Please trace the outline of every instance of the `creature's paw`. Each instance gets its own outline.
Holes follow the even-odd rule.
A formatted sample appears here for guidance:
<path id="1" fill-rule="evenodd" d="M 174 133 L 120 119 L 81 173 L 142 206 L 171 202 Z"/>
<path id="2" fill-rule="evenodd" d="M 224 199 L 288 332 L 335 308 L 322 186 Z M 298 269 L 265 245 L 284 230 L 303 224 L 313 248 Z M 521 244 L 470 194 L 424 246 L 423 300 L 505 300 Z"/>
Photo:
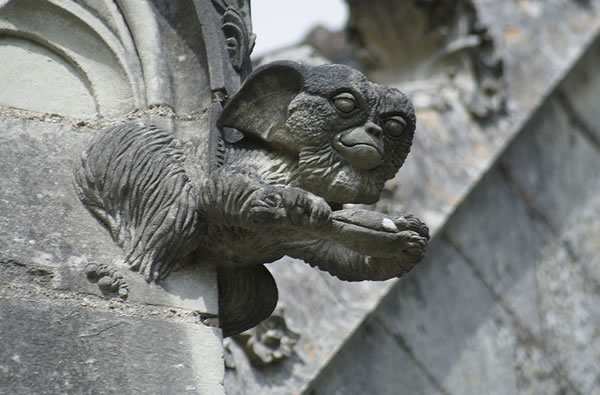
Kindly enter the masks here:
<path id="1" fill-rule="evenodd" d="M 382 253 L 367 257 L 367 263 L 371 268 L 371 273 L 368 279 L 377 280 L 384 280 L 396 277 L 400 277 L 414 268 L 417 264 L 423 260 L 426 248 L 429 238 L 428 234 L 423 235 L 413 230 L 405 230 L 395 233 L 393 238 L 388 240 L 389 242 L 387 246 L 380 249 Z"/>
<path id="2" fill-rule="evenodd" d="M 425 248 L 429 239 L 429 232 L 427 226 L 417 218 L 411 215 L 402 216 L 395 219 L 384 214 L 361 209 L 346 209 L 337 211 L 332 214 L 335 240 L 360 253 L 368 256 L 380 258 L 391 258 L 401 256 L 411 260 L 419 260 L 423 257 Z"/>
<path id="3" fill-rule="evenodd" d="M 88 278 L 92 281 L 97 282 L 98 286 L 104 294 L 117 294 L 121 299 L 126 299 L 129 291 L 127 284 L 123 278 L 123 276 L 114 269 L 106 265 L 102 264 L 91 263 L 86 266 L 85 271 Z"/>
<path id="4" fill-rule="evenodd" d="M 412 215 L 405 215 L 407 216 L 402 216 L 393 221 L 395 226 L 397 227 L 399 231 L 410 231 L 415 232 L 423 238 L 429 241 L 429 230 L 426 224 L 416 217 Z"/>
<path id="5" fill-rule="evenodd" d="M 410 230 L 405 230 L 397 233 L 397 241 L 395 247 L 400 254 L 415 262 L 418 262 L 422 260 L 424 256 L 426 247 L 429 239 L 428 235 L 424 236 L 416 231 Z"/>
<path id="6" fill-rule="evenodd" d="M 425 250 L 430 237 L 428 228 L 423 222 L 413 215 L 408 215 L 399 217 L 392 221 L 394 225 L 389 227 L 391 231 L 395 226 L 396 230 L 393 245 L 391 249 L 408 258 L 417 262 L 421 260 L 424 256 Z"/>
<path id="7" fill-rule="evenodd" d="M 312 228 L 317 228 L 326 224 L 330 221 L 331 209 L 324 199 L 298 188 L 274 188 L 266 193 L 262 198 L 255 200 L 252 204 L 250 211 L 250 218 L 253 223 L 262 224 L 270 224 L 281 223 L 299 227 L 308 226 Z"/>

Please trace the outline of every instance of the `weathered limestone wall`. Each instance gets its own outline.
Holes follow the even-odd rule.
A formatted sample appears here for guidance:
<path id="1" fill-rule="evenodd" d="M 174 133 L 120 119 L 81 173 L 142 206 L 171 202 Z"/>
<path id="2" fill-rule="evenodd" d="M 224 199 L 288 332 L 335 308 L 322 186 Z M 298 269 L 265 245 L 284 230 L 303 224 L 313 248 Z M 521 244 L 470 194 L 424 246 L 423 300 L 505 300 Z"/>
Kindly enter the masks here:
<path id="1" fill-rule="evenodd" d="M 177 273 L 159 286 L 146 284 L 141 275 L 130 271 L 121 263 L 122 252 L 78 200 L 73 189 L 73 164 L 103 126 L 123 121 L 154 123 L 185 139 L 206 139 L 211 98 L 206 58 L 194 1 L 90 1 L 17 0 L 0 2 L 0 394 L 59 393 L 224 393 L 221 331 L 208 321 L 218 313 L 215 271 L 211 264 Z M 96 282 L 86 279 L 86 266 L 92 264 L 114 266 L 122 274 L 127 294 L 126 301 L 119 297 L 119 289 L 101 289 Z"/>

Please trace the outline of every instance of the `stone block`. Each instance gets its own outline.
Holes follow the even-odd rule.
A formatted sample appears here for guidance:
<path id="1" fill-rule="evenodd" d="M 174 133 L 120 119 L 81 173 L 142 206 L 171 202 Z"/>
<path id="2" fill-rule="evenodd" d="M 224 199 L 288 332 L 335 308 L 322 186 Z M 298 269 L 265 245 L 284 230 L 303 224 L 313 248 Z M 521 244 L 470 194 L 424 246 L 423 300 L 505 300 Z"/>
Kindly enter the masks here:
<path id="1" fill-rule="evenodd" d="M 220 330 L 199 325 L 166 320 L 148 318 L 144 319 L 113 313 L 102 312 L 69 303 L 54 303 L 49 300 L 15 300 L 2 297 L 0 304 L 0 394 L 53 393 L 177 393 L 224 394 Z"/>
<path id="2" fill-rule="evenodd" d="M 519 189 L 524 198 L 549 226 L 551 231 L 558 232 L 564 223 L 569 221 L 571 213 L 597 191 L 594 181 L 598 179 L 598 170 L 600 166 L 600 157 L 597 150 L 580 132 L 568 113 L 556 98 L 551 98 L 531 120 L 523 132 L 502 157 L 501 162 L 506 169 L 508 175 Z"/>
<path id="3" fill-rule="evenodd" d="M 551 236 L 539 221 L 533 218 L 526 205 L 515 189 L 503 175 L 499 168 L 495 167 L 481 181 L 461 205 L 452 217 L 444 231 L 445 237 L 453 243 L 470 262 L 495 295 L 501 298 L 531 332 L 539 334 L 540 329 L 535 270 L 537 265 L 541 260 L 541 249 Z"/>
<path id="4" fill-rule="evenodd" d="M 315 382 L 305 391 L 308 395 L 376 394 L 380 395 L 407 394 L 427 394 L 438 395 L 442 393 L 418 366 L 413 361 L 408 353 L 401 348 L 395 339 L 380 325 L 374 320 L 370 320 L 353 334 L 346 347 L 333 357 L 332 365 L 326 368 Z"/>
<path id="5" fill-rule="evenodd" d="M 216 314 L 218 309 L 215 273 L 211 265 L 189 268 L 176 273 L 159 285 L 148 285 L 141 275 L 128 270 L 122 262 L 122 251 L 111 239 L 108 232 L 85 210 L 75 194 L 73 186 L 73 164 L 98 131 L 86 128 L 80 129 L 66 122 L 55 123 L 6 117 L 0 120 L 0 170 L 4 175 L 0 180 L 0 259 L 11 260 L 25 264 L 45 267 L 54 273 L 52 288 L 104 295 L 97 285 L 87 280 L 84 267 L 89 263 L 104 264 L 117 269 L 129 287 L 129 300 L 175 307 L 207 313 Z"/>
<path id="6" fill-rule="evenodd" d="M 536 273 L 543 330 L 543 339 L 550 355 L 560 364 L 579 393 L 591 394 L 600 391 L 600 376 L 597 368 L 600 364 L 600 339 L 598 335 L 600 331 L 600 246 L 598 242 L 600 238 L 600 199 L 596 196 L 579 209 L 565 226 L 560 236 L 543 251 L 544 257 L 543 264 L 539 265 Z"/>
<path id="7" fill-rule="evenodd" d="M 561 86 L 560 91 L 574 112 L 574 116 L 579 117 L 580 127 L 585 128 L 591 139 L 597 144 L 600 142 L 600 111 L 598 111 L 598 98 L 600 94 L 600 76 L 597 71 L 600 67 L 600 39 L 597 39 L 590 47 L 587 54 L 578 62 Z"/>
<path id="8" fill-rule="evenodd" d="M 451 246 L 437 239 L 431 244 L 430 255 L 435 258 L 425 260 L 405 282 L 401 282 L 384 300 L 376 315 L 389 327 L 395 337 L 400 338 L 412 352 L 414 356 L 447 393 L 460 394 L 513 394 L 518 392 L 513 359 L 513 350 L 515 346 L 515 335 L 508 316 L 490 291 L 475 275 L 467 263 Z"/>
<path id="9" fill-rule="evenodd" d="M 144 280 L 143 276 L 138 273 L 130 271 L 126 266 L 118 263 L 111 268 L 116 268 L 119 274 L 123 277 L 128 289 L 127 300 L 131 302 L 148 303 L 154 305 L 179 308 L 203 313 L 218 314 L 218 306 L 216 272 L 213 265 L 189 266 L 172 273 L 169 277 L 157 283 L 149 283 Z M 107 293 L 98 287 L 97 280 L 88 279 L 86 273 L 86 266 L 82 261 L 75 264 L 62 265 L 58 268 L 52 287 L 57 290 L 67 290 L 92 294 L 99 296 L 117 297 L 112 293 Z"/>
<path id="10" fill-rule="evenodd" d="M 339 388 L 345 389 L 339 393 L 351 393 L 358 387 L 357 393 L 370 393 L 369 388 L 381 388 L 381 393 L 460 394 L 502 393 L 537 394 L 577 394 L 577 390 L 555 359 L 550 356 L 539 339 L 532 338 L 530 330 L 503 307 L 477 278 L 469 266 L 451 246 L 435 240 L 429 253 L 437 258 L 427 260 L 423 268 L 417 269 L 408 282 L 399 282 L 391 291 L 375 314 L 344 345 L 319 375 L 313 386 L 317 393 L 334 393 Z M 394 389 L 385 388 L 382 383 L 399 383 Z M 392 378 L 388 369 L 391 364 L 397 375 Z"/>
<path id="11" fill-rule="evenodd" d="M 78 130 L 68 123 L 56 122 L 42 122 L 9 117 L 0 119 L 0 171 L 3 175 L 0 179 L 0 250 L 4 257 L 22 261 L 56 266 L 84 256 L 92 257 L 101 263 L 109 263 L 117 259 L 119 251 L 108 235 L 83 207 L 76 197 L 72 183 L 74 162 L 94 135 L 92 130 Z"/>
<path id="12" fill-rule="evenodd" d="M 580 393 L 567 378 L 563 371 L 559 369 L 557 364 L 549 359 L 547 352 L 541 347 L 539 343 L 536 344 L 529 339 L 518 336 L 519 341 L 513 351 L 514 359 L 514 366 L 517 383 L 518 394 L 523 395 L 554 394 L 567 394 L 572 395 Z"/>

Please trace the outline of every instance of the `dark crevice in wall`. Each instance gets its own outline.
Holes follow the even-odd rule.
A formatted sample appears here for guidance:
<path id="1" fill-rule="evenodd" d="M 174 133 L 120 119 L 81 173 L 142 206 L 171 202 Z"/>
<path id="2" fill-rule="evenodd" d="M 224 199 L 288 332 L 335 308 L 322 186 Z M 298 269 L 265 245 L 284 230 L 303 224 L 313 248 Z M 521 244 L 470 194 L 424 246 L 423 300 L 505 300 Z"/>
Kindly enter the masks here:
<path id="1" fill-rule="evenodd" d="M 513 176 L 508 167 L 501 159 L 497 165 L 499 171 L 516 194 L 523 201 L 528 212 L 531 218 L 540 222 L 544 225 L 553 236 L 557 236 L 558 232 L 552 225 L 550 221 L 544 213 L 537 208 L 534 202 L 534 199 L 529 196 L 525 191 L 525 190 Z"/>
<path id="2" fill-rule="evenodd" d="M 0 271 L 3 275 L 0 279 L 0 301 L 17 299 L 29 301 L 32 303 L 50 305 L 69 305 L 75 307 L 84 307 L 101 312 L 115 313 L 115 319 L 122 316 L 130 316 L 144 319 L 159 320 L 165 320 L 205 326 L 210 326 L 205 323 L 205 314 L 199 311 L 194 311 L 162 305 L 157 305 L 132 301 L 125 302 L 117 297 L 109 298 L 82 292 L 75 292 L 57 288 L 53 281 L 55 277 L 61 275 L 42 266 L 29 262 L 25 263 L 0 257 Z"/>
<path id="3" fill-rule="evenodd" d="M 2 278 L 0 278 L 0 287 L 1 287 L 14 281 L 18 281 L 26 283 L 36 284 L 38 286 L 49 286 L 55 276 L 54 271 L 39 265 L 29 262 L 26 263 L 8 258 L 4 258 L 0 257 L 0 271 L 2 274 Z"/>
<path id="4" fill-rule="evenodd" d="M 0 107 L 0 117 L 13 118 L 18 118 L 53 123 L 68 124 L 76 128 L 89 128 L 100 129 L 104 127 L 124 122 L 128 122 L 141 121 L 146 119 L 150 116 L 156 116 L 179 121 L 201 121 L 207 119 L 207 110 L 194 113 L 178 113 L 169 105 L 163 104 L 154 106 L 141 110 L 136 110 L 126 114 L 116 117 L 90 118 L 80 119 L 52 113 L 41 113 L 13 108 Z"/>
<path id="5" fill-rule="evenodd" d="M 451 392 L 444 387 L 417 357 L 404 338 L 401 334 L 395 332 L 387 325 L 386 321 L 379 316 L 379 313 L 375 313 L 372 317 L 383 330 L 395 340 L 398 345 L 408 356 L 411 361 L 427 378 L 436 389 L 441 393 L 445 395 L 451 395 Z"/>
<path id="6" fill-rule="evenodd" d="M 600 138 L 598 138 L 599 133 L 593 129 L 579 113 L 575 108 L 568 97 L 562 89 L 559 89 L 556 93 L 556 97 L 568 116 L 570 122 L 574 125 L 575 129 L 581 133 L 590 143 L 593 146 L 600 151 Z"/>

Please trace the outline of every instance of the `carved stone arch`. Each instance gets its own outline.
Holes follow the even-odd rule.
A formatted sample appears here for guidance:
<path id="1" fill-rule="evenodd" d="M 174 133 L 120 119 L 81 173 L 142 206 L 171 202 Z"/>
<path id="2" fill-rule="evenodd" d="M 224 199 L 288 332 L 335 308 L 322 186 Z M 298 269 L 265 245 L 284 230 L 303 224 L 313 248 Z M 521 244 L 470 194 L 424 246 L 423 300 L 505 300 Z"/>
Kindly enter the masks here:
<path id="1" fill-rule="evenodd" d="M 0 56 L 13 58 L 5 72 L 7 87 L 0 82 L 0 105 L 41 112 L 46 112 L 82 117 L 115 116 L 146 106 L 145 87 L 141 65 L 129 36 L 117 36 L 104 21 L 84 7 L 70 0 L 11 0 L 0 5 Z M 119 33 L 127 33 L 128 29 L 121 28 Z M 36 61 L 27 61 L 31 57 L 37 57 Z M 65 90 L 65 84 L 71 88 Z M 28 65 L 25 70 L 21 65 Z"/>
<path id="2" fill-rule="evenodd" d="M 166 104 L 173 106 L 174 102 L 173 95 L 173 88 L 171 82 L 171 74 L 166 60 L 167 56 L 164 52 L 162 35 L 152 7 L 147 1 L 127 0 L 115 0 L 114 2 L 123 18 L 142 69 L 142 74 L 144 82 L 146 102 L 148 106 Z"/>
<path id="3" fill-rule="evenodd" d="M 6 106 L 40 112 L 58 113 L 62 115 L 82 117 L 94 117 L 98 114 L 99 110 L 90 81 L 77 65 L 59 48 L 48 43 L 40 43 L 38 37 L 17 31 L 5 29 L 0 29 L 0 57 L 13 60 L 6 64 L 3 71 L 5 83 L 9 83 L 18 89 L 5 89 L 4 85 L 0 79 L 0 106 Z M 25 57 L 36 61 L 26 62 L 20 61 Z M 59 90 L 57 86 L 61 86 L 65 89 Z"/>

